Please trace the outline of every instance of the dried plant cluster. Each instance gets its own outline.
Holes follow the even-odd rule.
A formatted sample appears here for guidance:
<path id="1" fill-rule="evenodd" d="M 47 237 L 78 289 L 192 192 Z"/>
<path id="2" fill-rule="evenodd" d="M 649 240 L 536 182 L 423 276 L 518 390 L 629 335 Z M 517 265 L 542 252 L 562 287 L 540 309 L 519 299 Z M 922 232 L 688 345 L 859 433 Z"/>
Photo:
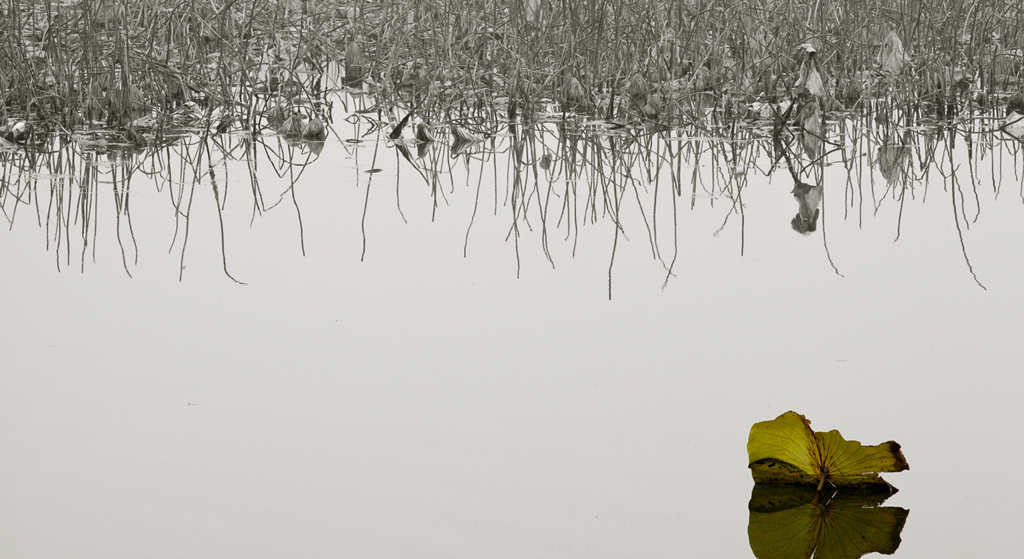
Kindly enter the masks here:
<path id="1" fill-rule="evenodd" d="M 325 0 L 225 0 L 164 2 L 156 0 L 13 0 L 0 6 L 0 111 L 10 119 L 19 115 L 69 129 L 89 122 L 136 128 L 182 125 L 181 107 L 190 100 L 201 107 L 185 124 L 196 124 L 220 107 L 214 126 L 259 130 L 269 106 L 300 114 L 304 121 L 323 117 L 319 103 L 332 85 L 323 77 L 336 67 L 347 85 L 369 84 L 382 99 L 403 102 L 434 122 L 458 117 L 470 107 L 497 106 L 509 115 L 530 114 L 542 102 L 551 101 L 566 109 L 600 115 L 684 123 L 696 112 L 709 106 L 741 114 L 755 101 L 773 102 L 792 96 L 805 55 L 798 45 L 813 45 L 825 111 L 854 106 L 881 97 L 944 114 L 952 104 L 980 102 L 1020 84 L 1024 59 L 1020 3 L 1010 0 L 977 1 L 831 2 L 772 0 L 752 3 L 691 0 L 676 2 L 641 0 Z"/>

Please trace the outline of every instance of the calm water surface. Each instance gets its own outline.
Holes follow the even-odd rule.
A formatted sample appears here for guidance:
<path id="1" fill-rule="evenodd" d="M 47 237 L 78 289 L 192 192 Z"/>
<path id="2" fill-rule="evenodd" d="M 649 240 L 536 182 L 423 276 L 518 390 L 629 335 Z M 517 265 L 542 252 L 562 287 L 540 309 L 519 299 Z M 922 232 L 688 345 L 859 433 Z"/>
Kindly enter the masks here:
<path id="1" fill-rule="evenodd" d="M 651 181 L 623 189 L 618 240 L 612 218 L 600 212 L 577 231 L 557 222 L 561 197 L 549 207 L 546 257 L 537 199 L 519 225 L 517 264 L 506 154 L 418 160 L 440 170 L 434 187 L 374 133 L 359 145 L 340 141 L 366 132 L 338 119 L 337 132 L 291 190 L 262 154 L 256 170 L 266 206 L 281 204 L 254 217 L 248 164 L 213 153 L 222 201 L 227 267 L 243 286 L 224 275 L 218 214 L 207 177 L 194 192 L 185 258 L 171 200 L 177 186 L 158 188 L 139 171 L 131 179 L 131 214 L 138 259 L 129 239 L 124 262 L 118 242 L 110 161 L 100 158 L 94 225 L 83 265 L 80 226 L 73 224 L 59 251 L 46 220 L 47 188 L 38 186 L 40 201 L 22 205 L 0 238 L 5 302 L 0 336 L 5 386 L 0 392 L 1 555 L 14 558 L 127 557 L 752 557 L 746 529 L 752 487 L 744 448 L 750 424 L 792 409 L 864 443 L 899 440 L 912 470 L 887 477 L 901 491 L 885 504 L 909 508 L 899 557 L 1010 556 L 1019 545 L 1020 507 L 1011 490 L 1023 484 L 1020 424 L 1023 207 L 1018 192 L 1022 160 L 1019 145 L 998 146 L 976 174 L 980 217 L 964 229 L 965 245 L 984 291 L 966 269 L 953 211 L 974 219 L 975 204 L 962 143 L 956 146 L 963 197 L 952 201 L 937 172 L 907 195 L 898 242 L 894 242 L 900 203 L 889 194 L 876 213 L 871 198 L 844 211 L 845 169 L 825 167 L 825 229 L 838 276 L 827 259 L 820 234 L 800 236 L 788 224 L 797 208 L 786 173 L 751 173 L 742 194 L 743 222 L 736 213 L 716 236 L 733 202 L 699 188 L 691 211 L 692 160 L 685 163 L 673 237 L 671 200 L 661 184 L 658 249 L 667 262 L 678 239 L 674 278 L 654 256 L 639 208 L 652 208 Z M 564 189 L 565 179 L 541 169 L 537 197 L 545 196 L 547 177 Z M 726 176 L 704 158 L 700 177 Z M 997 172 L 1004 176 L 998 199 L 991 183 Z M 611 301 L 607 278 L 615 242 Z M 887 183 L 875 170 L 879 199 Z"/>

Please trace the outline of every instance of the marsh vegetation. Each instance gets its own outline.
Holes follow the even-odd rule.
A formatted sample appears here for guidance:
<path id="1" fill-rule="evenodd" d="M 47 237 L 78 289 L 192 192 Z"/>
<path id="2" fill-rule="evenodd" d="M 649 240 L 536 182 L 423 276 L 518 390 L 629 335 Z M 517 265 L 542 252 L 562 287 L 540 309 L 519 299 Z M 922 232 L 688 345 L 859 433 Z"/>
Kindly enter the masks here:
<path id="1" fill-rule="evenodd" d="M 786 220 L 797 233 L 820 235 L 827 265 L 843 273 L 828 245 L 824 198 L 842 198 L 840 219 L 863 223 L 887 204 L 898 206 L 892 237 L 899 239 L 907 204 L 937 197 L 948 205 L 967 269 L 981 286 L 969 259 L 968 232 L 982 215 L 983 191 L 995 197 L 1009 189 L 1024 203 L 1018 96 L 1024 71 L 1020 6 L 1016 2 L 761 2 L 757 3 L 545 0 L 299 1 L 221 0 L 211 2 L 11 1 L 0 7 L 4 35 L 0 44 L 0 208 L 11 227 L 27 213 L 42 229 L 60 267 L 84 266 L 97 240 L 97 221 L 111 219 L 125 272 L 131 274 L 138 254 L 131 221 L 131 191 L 143 187 L 167 193 L 175 228 L 169 246 L 178 248 L 184 271 L 192 203 L 216 204 L 224 270 L 233 280 L 223 219 L 229 187 L 247 192 L 252 220 L 280 206 L 295 211 L 299 251 L 306 251 L 297 188 L 306 167 L 356 158 L 352 183 L 365 190 L 362 257 L 367 251 L 365 207 L 386 178 L 373 176 L 386 157 L 408 171 L 390 189 L 403 222 L 402 196 L 428 196 L 433 220 L 454 195 L 473 197 L 462 253 L 468 256 L 477 214 L 504 215 L 517 269 L 522 246 L 536 246 L 554 267 L 553 242 L 575 247 L 588 227 L 610 221 L 609 294 L 618 244 L 642 238 L 667 284 L 676 272 L 680 215 L 701 205 L 722 213 L 715 235 L 734 235 L 741 254 L 748 239 L 744 193 L 758 178 L 783 182 L 796 207 Z M 284 185 L 271 194 L 264 190 L 268 168 Z M 227 173 L 232 161 L 246 171 Z M 468 180 L 455 184 L 456 167 Z"/>

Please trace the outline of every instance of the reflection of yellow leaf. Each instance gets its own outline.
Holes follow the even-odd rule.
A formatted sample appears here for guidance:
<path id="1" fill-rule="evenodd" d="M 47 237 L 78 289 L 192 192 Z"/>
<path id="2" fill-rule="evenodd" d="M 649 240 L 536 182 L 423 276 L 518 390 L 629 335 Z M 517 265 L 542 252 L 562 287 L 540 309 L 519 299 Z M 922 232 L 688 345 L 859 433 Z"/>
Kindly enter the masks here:
<path id="1" fill-rule="evenodd" d="M 889 485 L 878 476 L 878 472 L 895 472 L 910 469 L 897 443 L 892 441 L 873 446 L 862 445 L 857 441 L 846 441 L 837 430 L 817 434 L 810 429 L 810 422 L 802 415 L 789 411 L 770 421 L 759 422 L 752 426 L 747 444 L 749 464 L 756 483 L 806 484 L 820 484 L 827 481 L 837 486 L 858 486 Z"/>
<path id="2" fill-rule="evenodd" d="M 751 498 L 748 535 L 751 548 L 757 559 L 809 559 L 813 554 L 814 559 L 855 559 L 872 552 L 893 554 L 901 543 L 900 535 L 909 511 L 898 507 L 878 507 L 885 498 L 867 494 L 837 495 L 835 499 L 825 504 L 819 503 L 815 492 L 774 491 L 768 486 L 756 486 Z"/>
<path id="3" fill-rule="evenodd" d="M 800 507 L 769 514 L 751 512 L 748 527 L 748 535 L 752 551 L 760 559 L 802 559 L 811 557 L 814 551 L 821 527 L 813 505 L 804 505 Z"/>

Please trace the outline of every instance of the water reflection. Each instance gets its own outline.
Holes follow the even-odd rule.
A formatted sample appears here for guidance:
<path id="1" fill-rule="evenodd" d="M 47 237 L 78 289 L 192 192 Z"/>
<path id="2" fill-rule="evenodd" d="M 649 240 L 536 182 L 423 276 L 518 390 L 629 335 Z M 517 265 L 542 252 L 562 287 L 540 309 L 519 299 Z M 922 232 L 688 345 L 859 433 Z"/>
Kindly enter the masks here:
<path id="1" fill-rule="evenodd" d="M 808 184 L 799 181 L 791 192 L 798 203 L 798 210 L 796 215 L 792 218 L 791 223 L 792 228 L 799 233 L 804 234 L 808 234 L 817 230 L 817 223 L 820 212 L 820 208 L 822 197 L 822 187 Z"/>
<path id="2" fill-rule="evenodd" d="M 305 168 L 318 159 L 323 143 L 286 140 L 277 137 L 253 138 L 247 135 L 211 134 L 187 134 L 163 138 L 146 147 L 131 146 L 111 141 L 103 131 L 56 136 L 43 150 L 17 150 L 0 154 L 0 208 L 12 228 L 19 221 L 35 221 L 45 235 L 45 250 L 53 252 L 58 271 L 74 264 L 84 273 L 88 261 L 95 261 L 99 229 L 112 229 L 124 271 L 129 277 L 139 262 L 140 249 L 132 212 L 132 195 L 145 188 L 165 196 L 172 227 L 166 250 L 179 253 L 179 280 L 183 277 L 194 208 L 206 199 L 216 211 L 224 275 L 237 283 L 242 283 L 229 270 L 223 215 L 232 185 L 245 187 L 250 193 L 252 220 L 290 200 L 297 218 L 300 251 L 305 252 L 302 236 L 301 212 L 293 190 Z M 283 191 L 269 192 L 264 188 L 266 168 L 287 184 Z M 248 174 L 243 180 L 228 171 L 228 162 L 244 163 Z M 110 211 L 100 207 L 109 190 L 112 194 Z"/>
<path id="3" fill-rule="evenodd" d="M 870 553 L 894 554 L 901 543 L 901 534 L 910 510 L 899 507 L 881 506 L 889 494 L 837 493 L 830 497 L 821 496 L 812 488 L 799 488 L 763 485 L 755 485 L 749 504 L 748 536 L 751 549 L 757 559 L 855 559 Z"/>
<path id="4" fill-rule="evenodd" d="M 328 142 L 305 142 L 268 133 L 200 133 L 148 139 L 148 145 L 124 146 L 98 132 L 59 135 L 41 149 L 0 151 L 0 209 L 10 226 L 34 220 L 43 232 L 59 269 L 71 266 L 74 254 L 82 271 L 95 256 L 97 221 L 114 230 L 124 272 L 130 276 L 142 249 L 135 237 L 131 193 L 143 187 L 166 195 L 174 228 L 167 243 L 180 257 L 180 278 L 184 276 L 193 204 L 211 204 L 217 216 L 224 275 L 241 283 L 230 270 L 230 238 L 239 243 L 240 234 L 226 234 L 223 213 L 229 203 L 228 189 L 240 188 L 249 193 L 247 203 L 232 195 L 230 203 L 251 205 L 250 223 L 281 205 L 292 208 L 298 251 L 306 253 L 301 203 L 295 192 L 307 168 L 326 157 L 362 189 L 362 258 L 366 256 L 371 191 L 393 175 L 394 211 L 408 223 L 401 201 L 404 191 L 429 198 L 432 220 L 460 194 L 456 176 L 473 204 L 465 223 L 463 254 L 470 257 L 474 224 L 485 212 L 503 221 L 518 276 L 522 251 L 532 244 L 552 268 L 558 265 L 554 242 L 565 243 L 569 259 L 588 230 L 607 246 L 609 297 L 612 291 L 616 252 L 625 240 L 639 239 L 668 284 L 675 274 L 679 250 L 679 221 L 686 210 L 718 212 L 720 225 L 708 234 L 731 234 L 741 255 L 746 248 L 748 206 L 743 195 L 750 187 L 764 188 L 781 173 L 789 175 L 797 210 L 785 217 L 794 231 L 805 236 L 820 233 L 827 262 L 841 275 L 828 245 L 825 195 L 841 197 L 841 219 L 865 227 L 865 217 L 877 216 L 888 203 L 897 205 L 892 237 L 899 239 L 908 202 L 926 203 L 930 189 L 942 191 L 938 204 L 949 204 L 951 221 L 968 271 L 981 286 L 969 257 L 969 230 L 982 217 L 982 191 L 988 188 L 997 199 L 1007 182 L 1015 182 L 1015 196 L 1024 202 L 1024 181 L 1020 181 L 1021 143 L 1001 132 L 996 112 L 964 114 L 956 121 L 931 122 L 913 114 L 889 110 L 830 116 L 818 149 L 806 148 L 807 125 L 723 117 L 721 111 L 708 110 L 685 127 L 668 129 L 608 120 L 583 120 L 552 112 L 507 120 L 502 109 L 492 107 L 452 124 L 430 125 L 408 108 L 384 107 L 370 95 L 338 92 Z M 113 212 L 100 212 L 99 198 L 113 192 Z M 229 162 L 244 165 L 246 172 L 228 174 Z M 481 211 L 489 192 L 489 212 Z"/>

